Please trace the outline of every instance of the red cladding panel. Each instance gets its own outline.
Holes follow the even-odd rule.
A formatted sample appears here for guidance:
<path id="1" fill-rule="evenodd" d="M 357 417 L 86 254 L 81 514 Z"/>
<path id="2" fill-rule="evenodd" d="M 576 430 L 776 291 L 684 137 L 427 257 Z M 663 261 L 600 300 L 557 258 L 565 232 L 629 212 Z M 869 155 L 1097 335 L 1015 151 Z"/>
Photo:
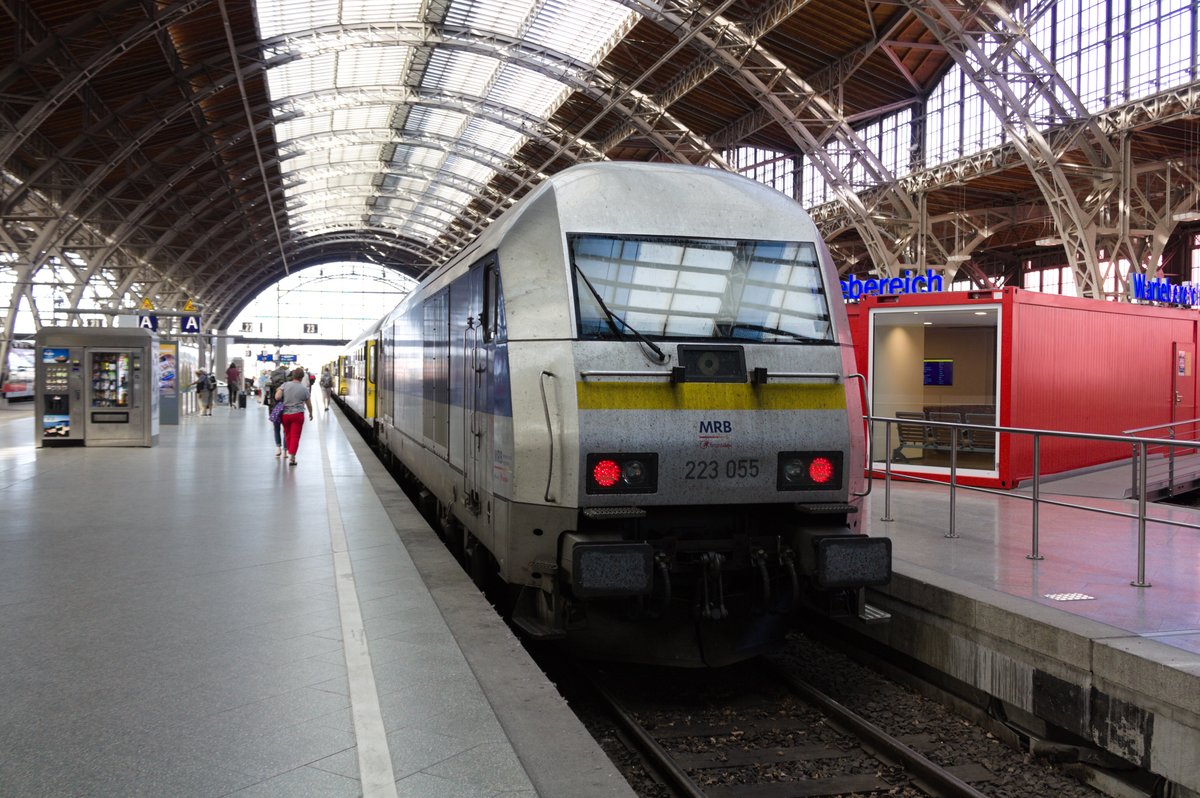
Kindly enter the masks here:
<path id="1" fill-rule="evenodd" d="M 1012 380 L 1007 424 L 1011 426 L 1110 434 L 1171 421 L 1175 342 L 1196 342 L 1194 311 L 1018 292 L 1010 331 L 1012 351 L 1007 370 Z M 1042 472 L 1053 473 L 1129 457 L 1128 445 L 1047 439 L 1042 445 Z M 1018 480 L 1032 476 L 1032 445 L 1028 438 L 1013 441 L 1011 477 Z M 1195 363 L 1190 378 L 1194 387 Z"/>

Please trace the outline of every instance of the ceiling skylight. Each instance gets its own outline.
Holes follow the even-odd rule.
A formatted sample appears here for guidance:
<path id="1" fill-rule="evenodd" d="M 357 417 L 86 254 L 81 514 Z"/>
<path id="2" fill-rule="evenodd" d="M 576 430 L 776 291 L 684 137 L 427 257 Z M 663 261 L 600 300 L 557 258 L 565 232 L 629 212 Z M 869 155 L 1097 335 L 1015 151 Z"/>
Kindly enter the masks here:
<path id="1" fill-rule="evenodd" d="M 427 0 L 255 0 L 259 29 L 271 55 L 290 54 L 294 58 L 267 71 L 268 91 L 279 118 L 275 131 L 285 188 L 285 202 L 291 230 L 310 234 L 381 227 L 435 245 L 503 167 L 572 92 L 567 82 L 588 78 L 581 65 L 596 65 L 636 18 L 631 12 L 611 0 L 448 0 L 442 20 L 422 19 Z M 526 61 L 495 41 L 495 36 L 524 38 L 551 54 Z"/>

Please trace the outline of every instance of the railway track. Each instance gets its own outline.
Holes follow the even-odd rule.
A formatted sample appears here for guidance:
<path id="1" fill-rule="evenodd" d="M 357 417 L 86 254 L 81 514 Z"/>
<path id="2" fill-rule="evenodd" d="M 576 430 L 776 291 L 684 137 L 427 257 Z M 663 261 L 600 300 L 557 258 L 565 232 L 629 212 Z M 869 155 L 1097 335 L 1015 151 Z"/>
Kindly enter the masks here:
<path id="1" fill-rule="evenodd" d="M 616 686 L 595 671 L 585 676 L 612 713 L 624 735 L 673 794 L 690 798 L 798 798 L 802 796 L 888 795 L 981 798 L 986 795 L 971 785 L 991 779 L 990 771 L 980 765 L 938 766 L 920 752 L 932 742 L 920 733 L 895 738 L 796 677 L 766 663 L 757 661 L 740 670 L 733 680 L 745 689 L 692 689 L 691 699 L 668 694 L 658 701 L 644 692 L 655 692 L 653 685 Z"/>

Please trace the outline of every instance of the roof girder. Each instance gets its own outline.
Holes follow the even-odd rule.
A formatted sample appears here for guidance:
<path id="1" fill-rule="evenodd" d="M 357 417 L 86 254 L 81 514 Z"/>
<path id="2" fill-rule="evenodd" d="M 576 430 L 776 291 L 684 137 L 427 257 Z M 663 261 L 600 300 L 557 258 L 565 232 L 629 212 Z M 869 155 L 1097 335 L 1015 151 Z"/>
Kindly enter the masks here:
<path id="1" fill-rule="evenodd" d="M 717 14 L 697 26 L 690 15 L 691 7 L 687 0 L 668 0 L 660 3 L 649 0 L 617 0 L 677 35 L 688 35 L 701 44 L 705 55 L 717 61 L 749 95 L 762 105 L 797 144 L 831 186 L 834 194 L 846 205 L 877 269 L 883 274 L 894 275 L 906 259 L 921 266 L 924 262 L 924 240 L 918 209 L 912 197 L 901 191 L 890 171 L 860 138 L 835 106 L 736 23 Z M 860 169 L 869 178 L 870 188 L 861 194 L 853 187 L 853 169 Z M 843 168 L 826 150 L 828 142 L 837 142 L 848 161 Z"/>
<path id="2" fill-rule="evenodd" d="M 1099 297 L 1104 289 L 1094 224 L 1100 208 L 1114 195 L 1120 183 L 1120 156 L 1081 99 L 1027 34 L 1031 25 L 1050 4 L 1031 5 L 1033 17 L 1018 22 L 1002 5 L 994 0 L 974 0 L 951 7 L 941 0 L 901 0 L 936 37 L 969 79 L 980 89 L 980 96 L 998 118 L 1043 195 L 1061 238 L 1081 295 Z M 1083 153 L 1091 169 L 1090 185 L 1081 200 L 1078 181 L 1068 176 L 1059 159 L 1066 151 Z M 1051 116 L 1047 126 L 1034 121 L 1035 107 Z M 985 43 L 993 43 L 994 49 L 989 52 Z"/>

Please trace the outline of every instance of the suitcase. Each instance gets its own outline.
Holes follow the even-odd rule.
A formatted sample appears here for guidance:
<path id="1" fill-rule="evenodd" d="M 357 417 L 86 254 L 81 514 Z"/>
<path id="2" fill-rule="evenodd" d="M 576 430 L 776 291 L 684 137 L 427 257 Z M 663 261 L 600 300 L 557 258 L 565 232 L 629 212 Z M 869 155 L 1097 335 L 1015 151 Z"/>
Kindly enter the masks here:
<path id="1" fill-rule="evenodd" d="M 239 409 L 245 409 L 247 405 L 247 396 L 245 392 L 240 392 L 237 401 Z"/>

